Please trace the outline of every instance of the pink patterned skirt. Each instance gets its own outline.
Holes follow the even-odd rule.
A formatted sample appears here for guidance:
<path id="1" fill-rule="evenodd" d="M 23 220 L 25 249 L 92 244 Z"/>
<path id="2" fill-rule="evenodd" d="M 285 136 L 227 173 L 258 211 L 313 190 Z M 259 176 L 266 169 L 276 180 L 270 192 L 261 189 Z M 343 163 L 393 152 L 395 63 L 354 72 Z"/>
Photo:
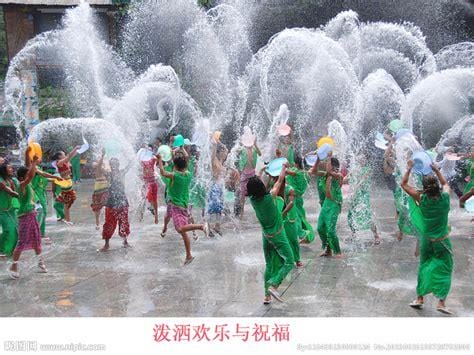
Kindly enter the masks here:
<path id="1" fill-rule="evenodd" d="M 16 251 L 34 250 L 40 253 L 41 251 L 41 240 L 40 229 L 36 217 L 36 213 L 37 212 L 33 211 L 29 213 L 19 217 L 18 220 L 18 241 L 16 247 Z"/>

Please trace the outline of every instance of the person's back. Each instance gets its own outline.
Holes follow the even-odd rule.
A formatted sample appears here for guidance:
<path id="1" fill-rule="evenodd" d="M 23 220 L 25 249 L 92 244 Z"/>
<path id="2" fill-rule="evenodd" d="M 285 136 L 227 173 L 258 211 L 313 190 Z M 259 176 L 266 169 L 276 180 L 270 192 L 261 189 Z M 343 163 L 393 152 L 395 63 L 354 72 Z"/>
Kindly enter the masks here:
<path id="1" fill-rule="evenodd" d="M 448 216 L 450 208 L 450 198 L 448 192 L 442 192 L 439 197 L 430 197 L 426 194 L 421 194 L 420 209 L 423 220 L 423 228 L 422 232 L 424 236 L 431 238 L 438 238 L 446 236 L 448 233 Z"/>
<path id="2" fill-rule="evenodd" d="M 192 178 L 192 174 L 187 170 L 182 171 L 178 170 L 174 170 L 173 177 L 170 182 L 168 188 L 168 192 L 171 203 L 177 206 L 184 208 L 188 208 L 189 196 L 189 188 Z"/>
<path id="3" fill-rule="evenodd" d="M 274 234 L 281 230 L 283 223 L 281 213 L 278 209 L 275 202 L 273 198 L 270 194 L 265 194 L 262 198 L 258 198 L 252 197 L 250 199 L 252 205 L 256 213 L 257 218 L 265 234 L 270 235 Z"/>

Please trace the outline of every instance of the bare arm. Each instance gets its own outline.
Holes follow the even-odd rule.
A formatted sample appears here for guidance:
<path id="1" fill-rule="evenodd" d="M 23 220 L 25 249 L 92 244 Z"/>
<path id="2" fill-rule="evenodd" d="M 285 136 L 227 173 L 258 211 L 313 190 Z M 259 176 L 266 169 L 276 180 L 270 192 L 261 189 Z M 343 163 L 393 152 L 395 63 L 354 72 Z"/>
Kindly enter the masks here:
<path id="1" fill-rule="evenodd" d="M 448 192 L 448 194 L 450 190 L 449 185 L 447 180 L 436 165 L 437 164 L 432 164 L 431 166 L 436 175 L 439 180 L 444 192 Z"/>
<path id="2" fill-rule="evenodd" d="M 4 191 L 8 194 L 13 197 L 18 197 L 18 193 L 14 190 L 5 184 L 6 183 L 0 182 L 0 190 Z"/>
<path id="3" fill-rule="evenodd" d="M 155 157 L 158 159 L 158 166 L 160 173 L 160 175 L 165 177 L 171 179 L 173 178 L 174 174 L 166 171 L 164 169 L 162 160 L 160 155 L 159 154 Z"/>
<path id="4" fill-rule="evenodd" d="M 401 184 L 402 189 L 409 195 L 418 203 L 420 203 L 421 199 L 421 193 L 414 188 L 408 184 L 409 178 L 413 165 L 413 161 L 409 160 L 407 164 L 408 166 L 406 171 L 403 177 Z"/>
<path id="5" fill-rule="evenodd" d="M 293 208 L 294 204 L 294 191 L 292 188 L 289 193 L 288 198 L 289 201 L 282 213 L 282 216 L 285 217 L 289 211 Z"/>
<path id="6" fill-rule="evenodd" d="M 467 200 L 471 197 L 474 196 L 474 188 L 471 188 L 471 190 L 462 196 L 460 197 L 459 202 L 459 206 L 462 208 L 464 208 L 464 205 Z"/>
<path id="7" fill-rule="evenodd" d="M 61 181 L 63 180 L 62 178 L 46 172 L 42 170 L 38 169 L 36 170 L 36 174 L 37 174 L 41 176 L 49 179 L 53 179 Z"/>
<path id="8" fill-rule="evenodd" d="M 36 167 L 38 162 L 38 158 L 39 157 L 35 156 L 32 161 L 30 165 L 29 169 L 26 176 L 24 180 L 20 182 L 20 187 L 24 192 L 25 187 L 31 182 L 35 175 L 37 170 Z"/>
<path id="9" fill-rule="evenodd" d="M 59 165 L 62 164 L 69 163 L 71 159 L 77 155 L 77 151 L 80 147 L 81 146 L 77 146 L 73 148 L 69 154 L 67 154 L 65 158 L 60 160 L 57 164 Z"/>
<path id="10" fill-rule="evenodd" d="M 258 156 L 261 156 L 261 152 L 258 146 L 257 145 L 257 140 L 255 137 L 254 146 L 255 148 Z"/>

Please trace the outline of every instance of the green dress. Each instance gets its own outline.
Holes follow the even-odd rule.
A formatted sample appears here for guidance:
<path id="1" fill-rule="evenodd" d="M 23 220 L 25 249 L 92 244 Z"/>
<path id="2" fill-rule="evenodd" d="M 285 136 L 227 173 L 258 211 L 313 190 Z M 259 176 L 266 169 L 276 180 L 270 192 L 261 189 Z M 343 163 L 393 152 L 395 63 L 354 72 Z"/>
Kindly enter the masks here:
<path id="1" fill-rule="evenodd" d="M 270 286 L 278 287 L 294 266 L 294 259 L 292 251 L 285 232 L 281 211 L 278 209 L 277 202 L 282 206 L 282 198 L 273 198 L 270 194 L 266 194 L 263 198 L 256 199 L 251 196 L 250 201 L 259 222 L 262 228 L 262 238 L 263 248 L 266 266 L 264 276 L 264 283 L 265 295 L 269 295 L 268 290 Z"/>
<path id="2" fill-rule="evenodd" d="M 291 210 L 289 210 L 284 219 L 284 226 L 286 234 L 292 250 L 295 262 L 301 262 L 300 252 L 299 237 L 302 234 L 299 234 L 299 228 L 301 231 L 301 222 L 296 209 L 294 205 Z M 285 194 L 284 209 L 289 203 L 289 197 L 290 193 L 293 189 L 291 186 L 287 185 L 285 187 Z"/>
<path id="3" fill-rule="evenodd" d="M 81 176 L 80 155 L 78 154 L 71 159 L 72 177 L 73 182 L 76 182 L 80 180 L 81 178 Z"/>
<path id="4" fill-rule="evenodd" d="M 306 212 L 304 206 L 303 194 L 305 193 L 308 186 L 308 177 L 307 173 L 301 170 L 294 168 L 290 169 L 296 173 L 296 176 L 287 175 L 286 180 L 289 185 L 293 188 L 295 193 L 294 204 L 299 217 L 301 223 L 301 227 L 304 231 L 304 237 L 302 238 L 311 243 L 314 240 L 315 236 L 313 228 L 306 218 Z"/>
<path id="5" fill-rule="evenodd" d="M 398 213 L 398 225 L 399 229 L 403 234 L 410 235 L 417 235 L 416 230 L 411 221 L 410 213 L 409 208 L 409 196 L 401 187 L 399 182 L 401 178 L 401 173 L 397 170 L 395 175 L 397 183 L 394 192 L 394 196 L 396 209 Z"/>
<path id="6" fill-rule="evenodd" d="M 10 195 L 4 191 L 0 191 L 0 224 L 1 228 L 0 237 L 0 253 L 9 256 L 11 256 L 18 240 L 18 222 L 16 209 L 14 205 L 14 201 L 18 201 L 15 197 L 15 199 Z M 12 179 L 15 191 L 19 192 L 19 182 L 14 178 Z M 4 179 L 0 177 L 0 182 L 4 182 L 8 187 L 9 185 Z"/>
<path id="7" fill-rule="evenodd" d="M 362 231 L 371 229 L 373 225 L 371 204 L 370 201 L 370 186 L 371 182 L 370 177 L 372 171 L 369 166 L 363 166 L 355 176 L 350 179 L 350 184 L 353 185 L 358 183 L 362 177 L 364 181 L 360 183 L 357 189 L 354 193 L 349 205 L 348 216 L 348 223 L 351 230 L 354 234 L 358 231 Z"/>
<path id="8" fill-rule="evenodd" d="M 473 187 L 474 189 L 474 159 L 470 159 L 470 168 L 469 170 L 470 180 L 466 185 L 463 191 L 463 195 L 467 194 Z"/>
<path id="9" fill-rule="evenodd" d="M 443 192 L 439 198 L 433 199 L 422 193 L 419 206 L 414 199 L 410 198 L 410 209 L 412 221 L 418 232 L 420 243 L 420 261 L 418 273 L 417 295 L 422 297 L 432 292 L 439 300 L 445 300 L 450 290 L 452 274 L 454 264 L 453 257 L 453 250 L 451 242 L 447 237 L 449 232 L 448 221 L 448 215 L 450 208 L 450 198 L 448 193 Z"/>
<path id="10" fill-rule="evenodd" d="M 37 219 L 39 226 L 40 224 L 40 229 L 41 237 L 45 237 L 45 229 L 48 203 L 47 202 L 47 186 L 50 181 L 46 178 L 38 174 L 36 174 L 31 183 L 33 189 L 35 193 L 35 200 L 41 207 L 40 211 L 38 211 L 37 215 Z"/>
<path id="11" fill-rule="evenodd" d="M 190 192 L 189 204 L 194 208 L 201 209 L 205 208 L 205 202 L 206 192 L 202 184 L 198 182 L 198 181 L 195 175 L 195 168 L 196 162 L 195 157 L 191 157 L 189 162 L 188 169 L 193 176 L 191 184 L 189 194 Z"/>
<path id="12" fill-rule="evenodd" d="M 342 194 L 341 187 L 338 180 L 332 179 L 331 189 L 332 199 L 328 198 L 324 199 L 323 205 L 319 215 L 317 228 L 322 244 L 322 249 L 324 250 L 329 246 L 330 250 L 339 255 L 341 251 L 340 249 L 339 240 L 336 231 L 338 217 L 341 211 L 342 201 Z"/>

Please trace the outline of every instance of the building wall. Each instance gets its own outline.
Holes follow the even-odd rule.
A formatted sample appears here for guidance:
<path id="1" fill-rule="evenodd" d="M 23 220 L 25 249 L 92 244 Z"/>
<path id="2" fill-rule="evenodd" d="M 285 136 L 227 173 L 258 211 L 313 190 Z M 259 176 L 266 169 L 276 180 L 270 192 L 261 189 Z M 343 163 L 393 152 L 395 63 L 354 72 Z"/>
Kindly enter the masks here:
<path id="1" fill-rule="evenodd" d="M 29 8 L 21 6 L 12 6 L 4 6 L 5 28 L 7 38 L 8 60 L 10 61 L 25 45 L 28 40 L 34 37 L 35 30 L 34 27 L 34 17 Z"/>

